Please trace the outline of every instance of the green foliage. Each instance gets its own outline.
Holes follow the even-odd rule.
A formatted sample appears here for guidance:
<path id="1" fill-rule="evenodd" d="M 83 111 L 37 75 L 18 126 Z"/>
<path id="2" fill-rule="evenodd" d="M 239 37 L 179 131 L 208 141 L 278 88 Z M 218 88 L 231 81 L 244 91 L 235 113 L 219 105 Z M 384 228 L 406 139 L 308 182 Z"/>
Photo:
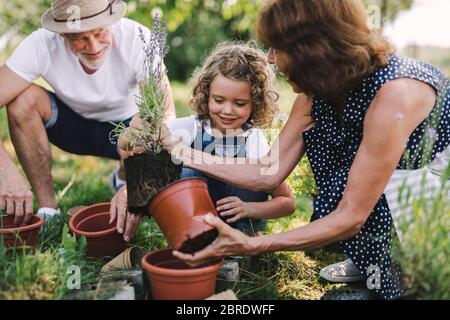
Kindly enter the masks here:
<path id="1" fill-rule="evenodd" d="M 228 21 L 236 17 L 243 17 L 242 21 L 234 21 L 234 24 L 230 27 L 234 30 L 246 31 L 254 25 L 255 13 L 261 5 L 263 1 L 259 0 L 238 0 L 234 1 L 224 0 L 173 0 L 145 0 L 143 1 L 129 1 L 130 4 L 136 4 L 136 6 L 132 5 L 135 9 L 132 14 L 134 13 L 138 14 L 144 10 L 159 9 L 163 11 L 166 19 L 169 23 L 168 27 L 171 32 L 183 26 L 183 24 L 190 20 L 196 19 L 198 11 L 206 11 L 210 13 L 219 13 L 223 20 Z"/>
<path id="2" fill-rule="evenodd" d="M 57 290 L 59 280 L 58 276 L 60 272 L 61 264 L 53 264 L 54 260 L 50 253 L 37 252 L 33 255 L 16 254 L 12 258 L 8 256 L 3 257 L 0 262 L 0 272 L 2 276 L 0 279 L 0 299 L 52 299 Z"/>
<path id="3" fill-rule="evenodd" d="M 41 300 L 58 299 L 62 298 L 71 291 L 67 285 L 68 277 L 72 274 L 68 271 L 74 267 L 79 268 L 81 285 L 87 286 L 96 283 L 101 264 L 97 261 L 85 258 L 86 239 L 83 237 L 77 240 L 74 236 L 70 235 L 65 224 L 62 236 L 63 241 L 59 244 L 54 246 L 50 245 L 47 249 L 43 249 L 48 243 L 47 239 L 43 239 L 40 246 L 34 251 L 29 251 L 12 249 L 6 250 L 1 242 L 0 247 L 0 299 L 36 299 Z M 49 229 L 45 234 L 49 234 L 52 231 L 58 233 L 58 229 Z"/>
<path id="4" fill-rule="evenodd" d="M 145 53 L 145 60 L 142 68 L 145 79 L 140 85 L 139 95 L 136 98 L 139 116 L 145 123 L 144 129 L 140 132 L 133 130 L 127 130 L 123 123 L 117 124 L 112 132 L 114 136 L 119 137 L 124 134 L 132 146 L 144 146 L 148 152 L 159 153 L 164 149 L 159 140 L 153 138 L 159 136 L 162 124 L 165 117 L 165 100 L 167 88 L 162 87 L 164 78 L 166 73 L 163 69 L 162 61 L 165 57 L 169 49 L 167 45 L 167 33 L 166 24 L 155 15 L 152 25 L 150 43 L 145 38 L 144 34 L 141 29 L 140 38 L 143 43 L 143 49 Z"/>
<path id="5" fill-rule="evenodd" d="M 430 187 L 425 172 L 421 180 L 419 192 L 412 190 L 412 186 L 404 184 L 399 188 L 399 202 L 401 211 L 400 232 L 403 236 L 401 243 L 397 243 L 394 249 L 395 254 L 409 280 L 409 287 L 408 294 L 421 299 L 450 299 L 450 293 L 450 193 L 450 163 L 448 151 L 444 151 L 444 153 L 436 156 L 435 162 L 431 163 L 431 169 L 442 174 L 440 187 Z M 405 154 L 406 167 L 411 168 L 420 154 L 421 158 L 421 168 L 430 162 L 433 148 L 438 138 L 435 128 L 438 126 L 446 105 L 446 98 L 449 94 L 448 81 L 442 81 L 438 90 L 438 95 L 434 112 L 434 116 L 425 121 L 424 135 L 419 143 L 418 153 L 414 154 Z M 403 118 L 399 117 L 400 123 Z"/>
<path id="6" fill-rule="evenodd" d="M 379 7 L 381 12 L 382 19 L 381 20 L 383 26 L 387 22 L 391 22 L 395 20 L 399 12 L 409 9 L 413 5 L 413 0 L 362 0 L 367 5 L 375 5 Z"/>
<path id="7" fill-rule="evenodd" d="M 145 125 L 144 130 L 140 131 L 129 129 L 122 123 L 117 124 L 112 132 L 112 136 L 118 138 L 122 136 L 128 140 L 132 146 L 143 146 L 148 151 L 155 153 L 160 153 L 163 149 L 163 148 L 160 142 L 153 138 L 158 136 L 160 132 L 162 122 L 164 121 L 165 115 L 164 101 L 165 95 L 159 84 L 152 80 L 144 82 L 140 89 L 140 95 L 135 98 L 138 109 L 139 117 L 144 121 Z"/>
<path id="8" fill-rule="evenodd" d="M 76 178 L 69 181 L 63 178 L 59 177 L 57 182 L 56 180 L 57 200 L 59 205 L 63 212 L 65 212 L 72 207 L 80 205 L 89 205 L 101 202 L 107 202 L 111 200 L 112 194 L 106 182 L 106 175 L 109 174 L 112 167 L 110 162 L 98 160 L 100 161 L 96 165 L 100 167 L 106 164 L 110 164 L 101 170 L 97 169 L 97 173 L 80 173 L 74 177 Z M 77 169 L 73 167 L 61 167 L 58 160 L 56 166 L 60 170 L 69 170 L 74 171 Z"/>
<path id="9" fill-rule="evenodd" d="M 450 161 L 448 167 L 441 181 L 441 187 L 431 199 L 425 196 L 425 181 L 423 180 L 419 194 L 413 194 L 410 188 L 404 186 L 401 192 L 401 203 L 405 206 L 413 208 L 411 216 L 404 215 L 400 223 L 400 229 L 403 235 L 402 243 L 397 243 L 395 250 L 395 255 L 408 279 L 409 288 L 406 294 L 421 299 L 450 299 L 450 239 L 449 235 L 450 225 L 450 179 Z"/>
<path id="10" fill-rule="evenodd" d="M 167 247 L 168 245 L 160 229 L 154 220 L 151 218 L 144 217 L 142 220 L 132 240 L 132 243 L 142 248 L 147 252 L 149 252 L 153 250 Z"/>
<path id="11" fill-rule="evenodd" d="M 6 108 L 1 108 L 0 111 L 0 128 L 5 128 L 1 130 L 0 131 L 0 139 L 3 140 L 7 138 L 9 138 L 8 123 L 7 119 Z"/>
<path id="12" fill-rule="evenodd" d="M 141 0 L 137 1 L 127 1 L 128 5 L 127 16 L 151 28 L 150 12 L 163 12 L 162 18 L 168 22 L 169 40 L 173 50 L 167 57 L 165 62 L 168 67 L 170 79 L 186 80 L 207 52 L 219 42 L 232 39 L 239 39 L 246 40 L 250 38 L 257 10 L 260 5 L 261 1 L 257 0 L 239 0 L 231 2 L 227 0 L 192 0 L 188 1 L 182 0 Z M 20 0 L 16 1 L 2 0 L 0 4 L 0 34 L 4 34 L 10 30 L 17 35 L 16 41 L 12 41 L 10 48 L 15 47 L 20 39 L 29 34 L 40 26 L 40 18 L 44 11 L 50 7 L 50 0 Z"/>
<path id="13" fill-rule="evenodd" d="M 343 259 L 342 255 L 321 250 L 309 252 L 281 252 L 265 254 L 254 258 L 252 264 L 241 270 L 241 279 L 237 281 L 218 280 L 218 290 L 234 289 L 239 299 L 263 300 L 268 299 L 278 300 L 283 299 L 292 299 L 303 300 L 320 299 L 328 293 L 335 291 L 347 291 L 351 289 L 344 285 L 338 284 L 332 285 L 321 282 L 319 274 L 320 269 L 330 264 Z M 305 218 L 312 212 L 311 202 L 300 196 L 302 204 L 297 207 L 296 213 L 288 217 L 269 221 L 265 234 L 274 234 L 299 227 L 307 223 Z"/>
<path id="14" fill-rule="evenodd" d="M 140 96 L 136 97 L 136 101 L 138 106 L 140 118 L 147 123 L 150 124 L 143 132 L 143 136 L 137 136 L 134 145 L 145 145 L 147 150 L 157 153 L 161 152 L 163 148 L 159 141 L 154 141 L 153 137 L 159 134 L 162 122 L 164 121 L 165 115 L 165 110 L 164 106 L 165 94 L 160 85 L 160 83 L 151 79 L 145 82 L 141 87 Z M 158 82 L 161 79 L 157 79 Z"/>
<path id="15" fill-rule="evenodd" d="M 295 167 L 288 179 L 289 184 L 296 195 L 306 195 L 314 197 L 318 194 L 317 186 L 315 182 L 314 175 L 311 168 L 310 163 L 307 157 L 303 157 L 299 164 Z"/>
<path id="16" fill-rule="evenodd" d="M 63 229 L 62 238 L 62 245 L 64 249 L 65 250 L 74 251 L 78 251 L 82 253 L 84 253 L 86 249 L 87 244 L 87 240 L 85 236 L 81 237 L 82 238 L 77 239 L 75 235 L 69 233 L 69 229 L 67 225 L 64 225 Z"/>
<path id="17" fill-rule="evenodd" d="M 51 0 L 32 0 L 34 1 L 26 0 L 2 0 L 0 3 L 0 15 L 2 18 L 0 21 L 0 34 L 4 33 L 12 27 L 21 34 L 28 34 L 34 31 L 38 27 L 40 26 L 40 21 L 41 15 L 51 6 Z"/>
<path id="18" fill-rule="evenodd" d="M 169 38 L 170 45 L 173 49 L 166 58 L 170 78 L 185 81 L 210 49 L 220 42 L 227 40 L 241 40 L 245 41 L 254 38 L 254 27 L 257 13 L 264 1 L 260 0 L 188 0 L 137 0 L 128 2 L 127 16 L 149 27 L 151 26 L 150 12 L 163 12 L 162 18 L 168 22 Z M 27 35 L 40 26 L 40 17 L 46 9 L 50 7 L 51 0 L 0 0 L 0 35 L 12 30 L 20 37 Z M 366 4 L 376 4 L 380 7 L 384 21 L 391 21 L 396 18 L 397 13 L 410 7 L 413 0 L 365 0 Z M 17 45 L 17 41 L 13 41 L 12 46 Z"/>
<path id="19" fill-rule="evenodd" d="M 222 41 L 234 39 L 247 40 L 251 38 L 256 13 L 262 2 L 257 0 L 239 0 L 235 1 L 221 0 L 193 0 L 189 1 L 179 0 L 169 0 L 165 1 L 155 0 L 147 1 L 133 1 L 131 6 L 133 10 L 129 10 L 129 17 L 149 26 L 147 13 L 151 11 L 155 12 L 162 11 L 164 20 L 168 21 L 169 39 L 172 49 L 165 60 L 168 67 L 170 79 L 186 80 L 200 63 L 209 50 Z"/>
<path id="20" fill-rule="evenodd" d="M 288 183 L 297 199 L 302 196 L 306 196 L 315 197 L 318 193 L 317 187 L 309 160 L 305 155 L 291 173 L 287 179 Z M 273 143 L 275 138 L 276 138 L 285 124 L 283 120 L 276 119 L 272 125 L 272 129 L 265 132 L 269 145 Z M 282 118 L 288 116 L 281 114 L 278 116 Z M 280 109 L 286 109 L 286 105 L 285 107 Z"/>
<path id="21" fill-rule="evenodd" d="M 51 148 L 54 156 L 53 169 L 58 202 L 63 212 L 63 217 L 55 217 L 46 223 L 41 231 L 39 247 L 34 251 L 7 250 L 0 242 L 0 299 L 62 299 L 67 295 L 75 292 L 67 287 L 70 267 L 80 267 L 81 283 L 82 288 L 93 286 L 98 282 L 100 269 L 102 265 L 101 261 L 89 258 L 85 256 L 86 241 L 84 237 L 77 239 L 68 232 L 66 211 L 73 206 L 91 204 L 110 201 L 112 195 L 106 182 L 106 177 L 115 166 L 115 162 L 87 157 L 79 157 L 63 153 L 55 148 Z M 7 128 L 1 127 L 0 132 L 3 133 Z M 77 175 L 73 175 L 73 171 L 77 171 Z"/>

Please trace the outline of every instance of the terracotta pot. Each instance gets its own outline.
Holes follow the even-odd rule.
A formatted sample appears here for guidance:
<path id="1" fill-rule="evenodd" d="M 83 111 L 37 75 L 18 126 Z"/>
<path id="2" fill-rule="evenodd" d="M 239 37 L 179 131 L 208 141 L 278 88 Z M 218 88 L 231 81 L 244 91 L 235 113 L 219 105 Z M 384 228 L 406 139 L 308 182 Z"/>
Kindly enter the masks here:
<path id="1" fill-rule="evenodd" d="M 136 246 L 133 246 L 128 248 L 113 259 L 102 267 L 101 272 L 105 273 L 118 270 L 123 270 L 132 269 L 140 263 L 144 254 L 140 248 Z"/>
<path id="2" fill-rule="evenodd" d="M 216 238 L 218 233 L 216 229 L 202 220 L 201 217 L 209 213 L 218 216 L 217 212 L 208 192 L 206 179 L 202 178 L 191 178 L 181 180 L 171 184 L 164 188 L 153 198 L 148 207 L 148 213 L 152 215 L 167 240 L 174 249 L 187 253 L 193 253 L 202 249 L 211 243 Z"/>
<path id="3" fill-rule="evenodd" d="M 172 249 L 163 249 L 161 250 L 153 251 L 142 258 L 142 266 L 147 272 L 148 278 L 152 293 L 153 300 L 202 300 L 212 296 L 215 292 L 216 278 L 218 270 L 223 266 L 223 260 L 206 266 L 196 268 L 192 268 L 176 258 L 172 254 Z"/>
<path id="4" fill-rule="evenodd" d="M 0 233 L 3 237 L 4 247 L 34 247 L 38 244 L 39 240 L 39 235 L 41 228 L 44 223 L 44 218 L 33 215 L 29 224 L 25 226 L 18 227 L 14 225 L 14 215 L 7 215 L 0 217 Z"/>
<path id="5" fill-rule="evenodd" d="M 76 212 L 69 220 L 69 229 L 78 237 L 85 236 L 87 240 L 87 245 L 86 254 L 89 256 L 98 258 L 111 257 L 111 258 L 116 256 L 127 248 L 127 244 L 124 240 L 122 235 L 117 232 L 115 223 L 109 224 L 110 215 L 109 217 L 110 203 L 101 203 L 87 207 Z"/>
<path id="6" fill-rule="evenodd" d="M 87 207 L 85 206 L 75 206 L 77 207 L 73 207 L 67 210 L 67 214 L 69 217 L 69 218 L 79 211 Z"/>

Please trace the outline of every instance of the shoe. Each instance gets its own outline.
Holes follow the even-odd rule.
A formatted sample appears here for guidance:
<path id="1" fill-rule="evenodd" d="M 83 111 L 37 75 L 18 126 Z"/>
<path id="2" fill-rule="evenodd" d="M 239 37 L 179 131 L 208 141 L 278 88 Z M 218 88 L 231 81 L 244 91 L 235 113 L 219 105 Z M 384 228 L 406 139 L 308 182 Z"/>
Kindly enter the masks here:
<path id="1" fill-rule="evenodd" d="M 118 176 L 118 174 L 119 168 L 116 168 L 111 174 L 109 179 L 109 183 L 111 191 L 115 194 L 116 193 L 126 184 L 126 181 L 121 180 Z"/>
<path id="2" fill-rule="evenodd" d="M 218 278 L 223 279 L 229 281 L 239 281 L 240 279 L 240 270 L 238 262 L 227 258 L 224 260 L 224 264 L 222 267 L 218 272 Z"/>
<path id="3" fill-rule="evenodd" d="M 345 260 L 345 261 L 330 265 L 320 270 L 320 276 L 329 282 L 338 283 L 345 283 L 356 282 L 361 281 L 367 279 L 359 270 L 356 266 L 350 259 Z"/>
<path id="4" fill-rule="evenodd" d="M 51 220 L 53 217 L 62 215 L 61 214 L 61 210 L 59 208 L 57 209 L 44 207 L 39 209 L 38 210 L 36 215 L 40 217 L 44 218 L 45 221 Z"/>
<path id="5" fill-rule="evenodd" d="M 240 269 L 247 270 L 251 270 L 253 266 L 254 262 L 254 257 L 252 256 L 231 256 L 227 258 L 238 263 Z"/>
<path id="6" fill-rule="evenodd" d="M 41 236 L 46 239 L 51 239 L 55 238 L 55 230 L 60 230 L 57 228 L 62 227 L 63 223 L 61 210 L 59 208 L 57 209 L 44 207 L 37 210 L 36 216 L 42 217 L 44 219 L 44 223 L 40 231 Z"/>

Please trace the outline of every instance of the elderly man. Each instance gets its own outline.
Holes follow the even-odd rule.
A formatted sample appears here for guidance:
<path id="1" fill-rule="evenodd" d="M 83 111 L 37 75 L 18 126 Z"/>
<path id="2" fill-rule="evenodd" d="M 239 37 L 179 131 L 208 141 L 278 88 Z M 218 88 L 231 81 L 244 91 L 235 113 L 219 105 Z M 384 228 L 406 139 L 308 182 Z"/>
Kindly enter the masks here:
<path id="1" fill-rule="evenodd" d="M 39 203 L 38 215 L 47 217 L 60 213 L 56 203 L 51 172 L 51 154 L 48 141 L 71 154 L 88 155 L 120 160 L 117 146 L 110 141 L 110 133 L 114 126 L 110 122 L 127 124 L 137 111 L 135 99 L 140 81 L 144 81 L 143 68 L 145 56 L 140 35 L 140 29 L 146 38 L 150 38 L 150 31 L 142 25 L 125 18 L 126 4 L 122 1 L 100 0 L 54 0 L 51 7 L 42 17 L 42 28 L 32 33 L 20 44 L 4 66 L 0 67 L 0 106 L 7 105 L 7 109 L 11 138 L 20 161 Z M 27 223 L 32 215 L 32 195 L 25 182 L 0 143 L 0 209 L 15 215 L 15 223 Z M 175 114 L 170 84 L 165 76 L 167 118 L 174 118 Z M 55 93 L 31 83 L 40 76 L 50 84 Z M 116 190 L 120 187 L 120 177 L 124 180 L 123 169 L 113 172 L 112 181 Z"/>

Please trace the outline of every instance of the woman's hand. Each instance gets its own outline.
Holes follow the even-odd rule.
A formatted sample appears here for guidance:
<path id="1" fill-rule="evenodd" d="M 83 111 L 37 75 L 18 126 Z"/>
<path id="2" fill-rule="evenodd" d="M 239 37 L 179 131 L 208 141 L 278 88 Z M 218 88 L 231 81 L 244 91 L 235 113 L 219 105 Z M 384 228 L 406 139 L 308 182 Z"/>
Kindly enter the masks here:
<path id="1" fill-rule="evenodd" d="M 251 205 L 248 203 L 241 200 L 240 198 L 234 196 L 232 197 L 228 197 L 217 201 L 217 210 L 220 216 L 225 219 L 227 223 L 233 223 L 243 218 L 251 217 L 252 213 Z"/>
<path id="2" fill-rule="evenodd" d="M 118 191 L 111 201 L 110 214 L 110 224 L 117 220 L 116 228 L 119 233 L 123 235 L 125 241 L 129 242 L 140 222 L 140 216 L 134 215 L 127 211 L 127 190 L 125 185 Z"/>
<path id="3" fill-rule="evenodd" d="M 220 219 L 220 218 L 211 214 L 207 214 L 203 219 L 206 222 L 217 229 L 219 234 L 215 241 L 204 249 L 194 254 L 187 254 L 176 251 L 172 252 L 174 256 L 182 260 L 192 266 L 199 266 L 209 262 L 213 259 L 222 258 L 226 256 L 243 255 L 253 255 L 254 253 L 251 244 L 251 238 L 239 231 L 231 227 Z"/>

